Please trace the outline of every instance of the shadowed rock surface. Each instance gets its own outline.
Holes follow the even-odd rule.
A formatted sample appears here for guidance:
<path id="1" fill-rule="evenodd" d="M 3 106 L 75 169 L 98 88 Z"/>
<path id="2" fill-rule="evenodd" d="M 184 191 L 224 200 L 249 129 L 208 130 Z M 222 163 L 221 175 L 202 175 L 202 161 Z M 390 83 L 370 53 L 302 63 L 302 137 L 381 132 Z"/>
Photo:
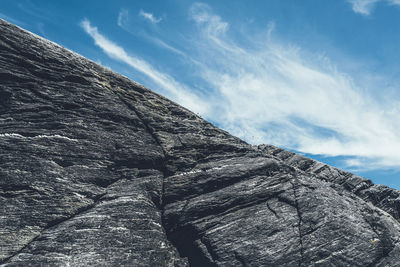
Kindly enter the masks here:
<path id="1" fill-rule="evenodd" d="M 57 45 L 0 20 L 0 265 L 5 266 L 371 266 L 400 266 L 400 191 L 373 184 L 368 180 L 272 146 L 252 146 L 230 135 L 169 100 L 127 79 Z"/>

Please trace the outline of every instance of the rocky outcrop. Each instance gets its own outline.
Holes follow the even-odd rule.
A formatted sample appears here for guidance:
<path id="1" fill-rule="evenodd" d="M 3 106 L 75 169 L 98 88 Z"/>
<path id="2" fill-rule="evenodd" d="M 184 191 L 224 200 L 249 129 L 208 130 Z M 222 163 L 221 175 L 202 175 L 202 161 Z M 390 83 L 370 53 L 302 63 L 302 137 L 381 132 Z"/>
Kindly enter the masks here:
<path id="1" fill-rule="evenodd" d="M 268 154 L 275 157 L 276 159 L 284 161 L 287 164 L 308 173 L 314 174 L 320 179 L 335 184 L 335 186 L 341 188 L 338 190 L 344 190 L 349 191 L 363 199 L 364 201 L 368 202 L 388 213 L 399 222 L 400 218 L 400 191 L 392 189 L 383 185 L 375 185 L 369 180 L 353 174 L 333 167 L 300 155 L 269 145 L 260 145 L 258 148 Z"/>
<path id="2" fill-rule="evenodd" d="M 153 92 L 80 56 L 4 21 L 0 21 L 0 265 L 5 266 L 235 266 L 400 266 L 399 191 L 374 185 L 370 181 L 271 146 L 252 146 L 215 127 L 189 111 Z"/>

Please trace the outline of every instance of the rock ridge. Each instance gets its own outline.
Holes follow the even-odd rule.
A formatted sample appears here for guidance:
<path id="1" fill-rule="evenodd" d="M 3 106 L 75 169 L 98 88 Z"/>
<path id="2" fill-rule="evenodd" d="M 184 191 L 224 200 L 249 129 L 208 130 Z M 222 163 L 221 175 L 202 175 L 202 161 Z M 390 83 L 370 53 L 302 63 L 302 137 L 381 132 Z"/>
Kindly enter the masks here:
<path id="1" fill-rule="evenodd" d="M 74 53 L 0 19 L 0 257 L 0 266 L 275 266 L 400 266 L 400 204 L 399 191 L 374 184 L 370 181 L 287 151 L 268 145 L 252 146 L 205 121 L 188 110 L 136 83 Z"/>

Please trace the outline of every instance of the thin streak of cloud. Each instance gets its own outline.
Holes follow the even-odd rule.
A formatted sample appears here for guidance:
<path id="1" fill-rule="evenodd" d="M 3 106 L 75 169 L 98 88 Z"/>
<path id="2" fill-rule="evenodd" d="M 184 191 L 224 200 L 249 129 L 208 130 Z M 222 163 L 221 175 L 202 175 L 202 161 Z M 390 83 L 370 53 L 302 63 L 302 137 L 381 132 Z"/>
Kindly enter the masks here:
<path id="1" fill-rule="evenodd" d="M 267 26 L 267 34 L 266 34 L 268 42 L 271 38 L 272 34 L 275 29 L 276 25 L 274 21 L 270 21 Z"/>
<path id="2" fill-rule="evenodd" d="M 186 54 L 180 50 L 176 48 L 162 40 L 152 35 L 147 34 L 143 31 L 139 31 L 135 32 L 130 29 L 129 24 L 129 15 L 128 10 L 121 10 L 119 13 L 117 21 L 117 25 L 124 30 L 129 33 L 133 35 L 140 35 L 157 46 L 170 51 L 178 55 L 186 57 Z"/>
<path id="3" fill-rule="evenodd" d="M 154 24 L 156 24 L 162 21 L 162 18 L 158 18 L 153 15 L 152 13 L 146 12 L 142 10 L 140 10 L 139 15 L 140 16 Z"/>
<path id="4" fill-rule="evenodd" d="M 158 46 L 168 50 L 174 53 L 182 56 L 186 56 L 186 54 L 180 50 L 170 45 L 164 41 L 156 37 L 145 34 L 144 36 L 149 40 Z"/>
<path id="5" fill-rule="evenodd" d="M 96 45 L 100 47 L 109 57 L 125 63 L 150 78 L 154 83 L 158 84 L 166 95 L 186 107 L 196 112 L 204 114 L 207 112 L 207 104 L 201 100 L 198 96 L 193 93 L 184 85 L 176 81 L 174 78 L 167 74 L 161 72 L 157 70 L 147 62 L 137 57 L 128 54 L 124 49 L 108 39 L 98 31 L 97 27 L 92 27 L 90 21 L 86 19 L 81 22 L 81 26 L 85 31 L 88 34 L 92 37 Z"/>
<path id="6" fill-rule="evenodd" d="M 38 23 L 37 26 L 39 32 L 42 37 L 49 39 L 47 36 L 46 32 L 45 31 L 45 27 L 43 23 Z"/>
<path id="7" fill-rule="evenodd" d="M 119 13 L 117 21 L 117 25 L 120 27 L 124 27 L 124 26 L 127 22 L 129 19 L 129 15 L 128 10 L 124 10 L 126 9 L 122 10 Z"/>

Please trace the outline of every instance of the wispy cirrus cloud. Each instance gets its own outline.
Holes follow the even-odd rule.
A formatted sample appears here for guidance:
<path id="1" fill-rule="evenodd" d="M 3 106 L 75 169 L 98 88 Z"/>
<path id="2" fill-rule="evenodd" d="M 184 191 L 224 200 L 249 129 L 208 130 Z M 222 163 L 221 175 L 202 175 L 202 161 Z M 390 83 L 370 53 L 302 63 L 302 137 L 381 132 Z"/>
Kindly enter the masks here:
<path id="1" fill-rule="evenodd" d="M 92 26 L 89 20 L 86 19 L 81 22 L 81 26 L 85 31 L 88 34 L 92 37 L 96 45 L 100 47 L 108 56 L 116 60 L 123 62 L 138 71 L 142 73 L 159 87 L 159 91 L 165 95 L 178 102 L 184 106 L 196 112 L 204 114 L 207 112 L 208 106 L 200 97 L 190 91 L 185 85 L 178 82 L 172 77 L 169 75 L 159 71 L 146 61 L 137 57 L 127 53 L 125 49 L 110 40 L 98 31 L 97 27 Z"/>
<path id="2" fill-rule="evenodd" d="M 139 35 L 146 39 L 152 43 L 162 48 L 169 50 L 169 51 L 181 56 L 186 56 L 185 53 L 169 44 L 161 39 L 153 35 L 147 34 L 145 31 L 141 30 L 137 31 L 138 30 L 132 30 L 131 27 L 130 18 L 128 10 L 124 9 L 122 9 L 119 13 L 117 21 L 117 25 L 124 30 L 129 33 L 133 35 Z M 135 27 L 137 27 L 136 24 Z"/>
<path id="3" fill-rule="evenodd" d="M 353 11 L 356 13 L 358 13 L 366 16 L 370 15 L 373 10 L 378 2 L 384 2 L 387 4 L 392 5 L 396 5 L 400 6 L 400 0 L 347 0 L 352 6 Z"/>
<path id="4" fill-rule="evenodd" d="M 146 12 L 142 10 L 140 10 L 139 15 L 140 16 L 154 24 L 156 24 L 162 21 L 162 18 L 158 18 L 153 15 L 152 13 Z"/>
<path id="5" fill-rule="evenodd" d="M 44 21 L 51 22 L 55 18 L 54 14 L 38 6 L 37 3 L 36 3 L 29 0 L 25 1 L 21 1 L 21 2 L 17 4 L 18 8 L 28 15 L 29 16 L 35 17 Z M 57 15 L 60 16 L 60 14 Z"/>
<path id="6" fill-rule="evenodd" d="M 380 0 L 348 0 L 348 1 L 352 6 L 353 11 L 356 13 L 358 13 L 364 15 L 370 15 L 371 12 L 377 2 L 382 1 Z"/>
<path id="7" fill-rule="evenodd" d="M 231 34 L 235 30 L 206 4 L 196 3 L 191 8 L 189 13 L 191 20 L 197 28 L 185 45 L 189 50 L 185 59 L 194 63 L 192 72 L 202 81 L 201 85 L 208 95 L 199 95 L 188 86 L 169 75 L 153 67 L 137 57 L 130 55 L 123 49 L 107 39 L 86 21 L 82 22 L 84 29 L 107 54 L 139 70 L 162 87 L 167 94 L 179 103 L 200 113 L 226 130 L 254 144 L 268 143 L 311 154 L 345 157 L 345 163 L 356 168 L 360 166 L 374 168 L 400 168 L 400 126 L 397 121 L 400 116 L 400 95 L 394 95 L 388 100 L 378 99 L 371 92 L 359 86 L 349 74 L 343 73 L 325 56 L 319 55 L 295 45 L 289 45 L 279 41 L 277 27 L 274 22 L 270 22 L 266 27 L 262 38 L 255 38 L 244 33 L 240 37 L 240 43 L 236 42 L 237 33 Z"/>
<path id="8" fill-rule="evenodd" d="M 117 21 L 117 25 L 120 27 L 124 27 L 124 25 L 126 25 L 129 19 L 129 14 L 128 10 L 124 9 L 122 9 L 119 13 Z"/>
<path id="9" fill-rule="evenodd" d="M 349 74 L 342 73 L 326 57 L 308 53 L 299 47 L 282 44 L 273 37 L 275 25 L 271 23 L 266 29 L 266 39 L 256 40 L 245 35 L 243 39 L 250 40 L 244 45 L 239 45 L 229 36 L 229 24 L 216 14 L 206 4 L 194 4 L 191 10 L 191 16 L 200 29 L 200 34 L 194 42 L 198 61 L 203 63 L 199 66 L 198 73 L 214 92 L 214 110 L 212 119 L 228 131 L 255 144 L 270 143 L 290 148 L 306 153 L 330 156 L 347 156 L 353 158 L 346 163 L 354 165 L 361 162 L 363 166 L 384 167 L 400 167 L 400 126 L 397 122 L 400 115 L 400 96 L 393 98 L 388 102 L 378 101 L 374 96 L 358 86 Z"/>

